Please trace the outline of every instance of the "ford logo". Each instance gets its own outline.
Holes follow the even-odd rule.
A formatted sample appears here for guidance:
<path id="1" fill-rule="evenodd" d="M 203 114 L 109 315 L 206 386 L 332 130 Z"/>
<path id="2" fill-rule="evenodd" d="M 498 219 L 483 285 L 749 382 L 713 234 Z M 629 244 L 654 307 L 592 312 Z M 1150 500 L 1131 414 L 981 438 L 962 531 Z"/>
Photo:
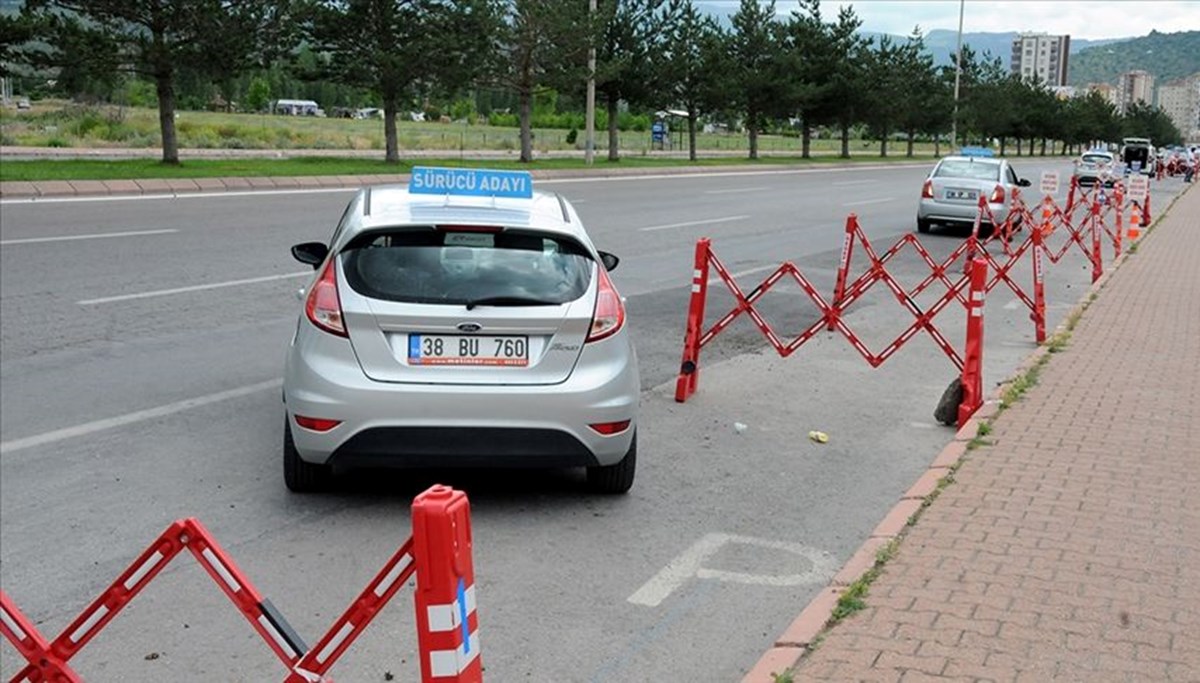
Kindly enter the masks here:
<path id="1" fill-rule="evenodd" d="M 479 332 L 482 328 L 481 324 L 470 322 L 465 322 L 457 325 L 457 328 L 459 331 L 471 333 L 472 332 Z"/>

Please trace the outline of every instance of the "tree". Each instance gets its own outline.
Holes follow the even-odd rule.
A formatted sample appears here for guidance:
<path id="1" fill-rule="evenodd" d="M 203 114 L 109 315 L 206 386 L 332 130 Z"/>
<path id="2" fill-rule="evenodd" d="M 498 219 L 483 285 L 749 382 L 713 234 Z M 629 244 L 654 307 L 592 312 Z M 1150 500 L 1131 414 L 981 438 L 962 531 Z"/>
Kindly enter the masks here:
<path id="1" fill-rule="evenodd" d="M 775 4 L 773 0 L 762 6 L 755 0 L 742 0 L 739 9 L 731 18 L 733 31 L 728 35 L 733 68 L 728 75 L 732 80 L 732 101 L 742 113 L 749 140 L 749 159 L 758 159 L 758 136 L 767 120 L 785 112 L 787 76 L 783 73 L 784 57 L 784 36 L 782 28 L 775 20 Z"/>
<path id="2" fill-rule="evenodd" d="M 394 164 L 400 162 L 396 118 L 401 104 L 433 89 L 454 90 L 467 84 L 482 74 L 496 47 L 492 39 L 501 24 L 500 7 L 496 0 L 314 0 L 305 16 L 305 34 L 321 58 L 318 71 L 308 77 L 324 77 L 367 89 L 378 95 L 384 107 L 385 162 Z"/>
<path id="3" fill-rule="evenodd" d="M 655 75 L 662 59 L 665 29 L 676 18 L 669 15 L 668 11 L 678 8 L 673 4 L 664 6 L 664 0 L 601 0 L 598 5 L 599 40 L 597 45 L 595 82 L 596 92 L 605 100 L 608 116 L 608 161 L 619 160 L 619 103 L 623 100 L 636 105 L 652 102 L 655 96 Z"/>
<path id="4" fill-rule="evenodd" d="M 534 96 L 541 90 L 556 85 L 578 86 L 586 77 L 586 53 L 595 33 L 589 18 L 587 5 L 582 2 L 563 2 L 559 0 L 507 0 L 505 17 L 497 35 L 496 48 L 500 55 L 486 79 L 517 95 L 520 131 L 520 162 L 532 162 L 532 104 Z"/>
<path id="5" fill-rule="evenodd" d="M 866 42 L 856 33 L 861 24 L 850 5 L 840 8 L 837 22 L 826 26 L 826 41 L 829 57 L 828 86 L 825 90 L 822 103 L 817 112 L 819 119 L 837 124 L 841 132 L 841 158 L 849 158 L 849 131 L 851 126 L 857 122 L 866 100 L 867 85 L 866 80 Z"/>
<path id="6" fill-rule="evenodd" d="M 264 77 L 256 77 L 250 82 L 245 100 L 246 107 L 253 112 L 257 112 L 265 110 L 269 104 L 271 97 L 269 82 Z"/>
<path id="7" fill-rule="evenodd" d="M 113 77 L 126 72 L 150 78 L 155 84 L 163 149 L 162 163 L 179 164 L 175 119 L 177 87 L 181 72 L 192 72 L 205 79 L 218 80 L 255 65 L 263 54 L 278 47 L 275 42 L 287 33 L 291 7 L 289 2 L 262 0 L 192 0 L 188 2 L 162 2 L 158 0 L 28 0 L 22 12 L 41 29 L 41 44 L 26 53 L 32 65 L 64 69 L 73 76 Z"/>
<path id="8" fill-rule="evenodd" d="M 912 157 L 914 141 L 918 132 L 931 135 L 939 142 L 941 133 L 949 127 L 953 108 L 952 93 L 950 87 L 933 66 L 933 57 L 926 53 L 923 36 L 918 26 L 909 38 L 898 68 L 908 78 L 908 86 L 902 89 L 894 105 L 898 111 L 897 124 L 907 135 L 906 157 Z"/>
<path id="9" fill-rule="evenodd" d="M 800 8 L 793 11 L 785 29 L 785 45 L 786 72 L 791 75 L 787 81 L 787 90 L 784 96 L 790 112 L 800 118 L 802 158 L 811 158 L 811 143 L 813 128 L 829 96 L 830 82 L 829 75 L 833 67 L 829 32 L 821 17 L 819 0 L 800 0 Z"/>
<path id="10" fill-rule="evenodd" d="M 1125 112 L 1121 120 L 1121 126 L 1123 133 L 1123 137 L 1146 137 L 1151 139 L 1155 145 L 1174 144 L 1182 144 L 1183 136 L 1170 118 L 1161 108 L 1152 106 L 1143 102 L 1136 102 Z"/>
<path id="11" fill-rule="evenodd" d="M 665 99 L 672 104 L 683 107 L 687 111 L 689 160 L 695 161 L 697 124 L 700 111 L 723 101 L 719 86 L 724 52 L 715 20 L 711 16 L 700 14 L 691 0 L 674 0 L 675 6 L 668 10 L 668 14 L 676 18 L 669 28 L 663 49 L 663 59 L 658 72 Z"/>

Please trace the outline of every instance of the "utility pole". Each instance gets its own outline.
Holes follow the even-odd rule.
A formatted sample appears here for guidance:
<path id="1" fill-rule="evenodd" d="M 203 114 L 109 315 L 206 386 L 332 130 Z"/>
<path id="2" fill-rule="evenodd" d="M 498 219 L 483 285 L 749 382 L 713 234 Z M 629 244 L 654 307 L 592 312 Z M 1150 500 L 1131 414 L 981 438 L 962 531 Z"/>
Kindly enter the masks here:
<path id="1" fill-rule="evenodd" d="M 958 108 L 960 85 L 962 66 L 962 44 L 963 20 L 965 5 L 965 0 L 960 0 L 960 13 L 957 38 L 956 57 L 956 63 L 952 128 L 950 145 L 952 154 L 957 142 L 957 128 Z"/>
<path id="2" fill-rule="evenodd" d="M 593 165 L 594 161 L 595 131 L 595 86 L 596 52 L 594 41 L 595 37 L 591 36 L 592 43 L 589 48 L 588 55 L 588 76 L 586 100 L 585 164 L 589 166 Z M 597 8 L 597 0 L 590 0 L 589 7 L 589 20 L 594 21 Z"/>

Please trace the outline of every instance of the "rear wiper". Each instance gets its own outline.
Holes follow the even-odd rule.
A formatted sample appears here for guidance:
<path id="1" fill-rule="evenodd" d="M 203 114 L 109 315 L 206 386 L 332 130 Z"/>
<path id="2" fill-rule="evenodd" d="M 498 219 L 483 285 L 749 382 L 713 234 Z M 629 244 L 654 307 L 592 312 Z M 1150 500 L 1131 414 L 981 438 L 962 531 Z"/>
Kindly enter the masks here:
<path id="1" fill-rule="evenodd" d="M 465 304 L 466 310 L 471 310 L 476 307 L 481 305 L 504 306 L 534 306 L 557 305 L 562 302 L 523 297 L 513 296 L 495 296 L 469 300 Z"/>

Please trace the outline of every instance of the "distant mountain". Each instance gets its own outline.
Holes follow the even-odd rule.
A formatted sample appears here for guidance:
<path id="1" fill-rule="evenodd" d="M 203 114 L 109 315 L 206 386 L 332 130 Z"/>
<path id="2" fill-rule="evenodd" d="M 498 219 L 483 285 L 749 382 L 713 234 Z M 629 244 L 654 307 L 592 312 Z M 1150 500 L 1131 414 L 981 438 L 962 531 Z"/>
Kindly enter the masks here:
<path id="1" fill-rule="evenodd" d="M 1072 57 L 1069 63 L 1069 85 L 1084 86 L 1090 83 L 1115 83 L 1121 73 L 1132 70 L 1144 70 L 1154 75 L 1156 85 L 1160 85 L 1167 81 L 1200 73 L 1200 31 L 1165 33 L 1152 31 L 1149 35 L 1084 50 Z"/>

